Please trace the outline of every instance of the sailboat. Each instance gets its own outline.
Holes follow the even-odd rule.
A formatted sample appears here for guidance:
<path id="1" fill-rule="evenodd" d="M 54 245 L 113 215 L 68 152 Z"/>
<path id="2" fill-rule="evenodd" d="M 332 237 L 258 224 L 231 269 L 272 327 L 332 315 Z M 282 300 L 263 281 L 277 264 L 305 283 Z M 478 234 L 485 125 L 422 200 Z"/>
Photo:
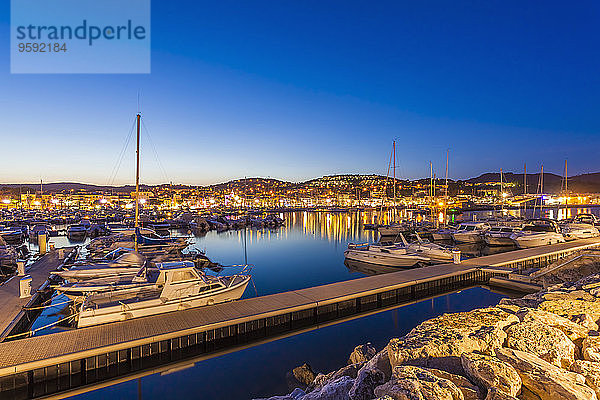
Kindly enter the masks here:
<path id="1" fill-rule="evenodd" d="M 197 269 L 192 261 L 180 261 L 157 263 L 153 266 L 153 273 L 149 273 L 148 263 L 129 267 L 133 269 L 138 267 L 138 273 L 130 279 L 113 279 L 109 282 L 93 282 L 87 285 L 80 285 L 78 294 L 91 291 L 83 288 L 86 286 L 92 286 L 91 294 L 84 298 L 77 312 L 77 328 L 124 320 L 237 300 L 241 298 L 251 278 L 249 266 L 245 265 L 240 273 L 229 276 L 214 276 L 208 275 Z M 136 116 L 137 134 L 136 159 L 135 223 L 134 252 L 124 255 L 139 255 L 140 246 L 148 245 L 152 246 L 168 244 L 168 239 L 146 237 L 140 232 L 139 215 L 140 140 L 141 116 L 138 112 Z M 107 284 L 111 290 L 106 290 Z"/>

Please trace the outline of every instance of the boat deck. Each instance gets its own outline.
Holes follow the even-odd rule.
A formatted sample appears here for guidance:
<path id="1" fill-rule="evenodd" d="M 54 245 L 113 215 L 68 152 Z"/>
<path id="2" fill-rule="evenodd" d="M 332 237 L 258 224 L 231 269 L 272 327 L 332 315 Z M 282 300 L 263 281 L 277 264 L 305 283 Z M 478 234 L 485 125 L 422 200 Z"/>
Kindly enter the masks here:
<path id="1" fill-rule="evenodd" d="M 352 301 L 360 307 L 361 303 L 373 296 L 381 301 L 382 294 L 405 289 L 410 291 L 426 283 L 441 284 L 483 272 L 484 266 L 500 272 L 507 265 L 543 257 L 559 257 L 577 250 L 600 245 L 600 238 L 595 238 L 515 251 L 467 260 L 459 264 L 442 264 L 372 276 L 275 294 L 130 320 L 0 343 L 0 377 L 49 366 L 81 360 L 101 354 L 106 354 L 194 334 L 198 334 L 221 328 L 226 329 L 253 323 L 261 319 L 276 318 L 288 315 L 294 321 L 294 313 L 311 312 Z"/>

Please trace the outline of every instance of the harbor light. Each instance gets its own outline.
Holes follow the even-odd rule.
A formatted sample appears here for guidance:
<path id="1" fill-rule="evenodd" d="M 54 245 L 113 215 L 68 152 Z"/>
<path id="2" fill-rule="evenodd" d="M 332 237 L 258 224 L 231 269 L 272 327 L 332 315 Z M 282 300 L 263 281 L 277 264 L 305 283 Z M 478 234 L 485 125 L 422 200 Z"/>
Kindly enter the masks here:
<path id="1" fill-rule="evenodd" d="M 142 198 L 140 198 L 139 201 L 140 204 L 144 204 L 146 203 L 146 199 Z"/>
<path id="2" fill-rule="evenodd" d="M 107 200 L 103 198 L 101 200 L 100 198 L 100 203 L 104 204 L 107 203 Z"/>
<path id="3" fill-rule="evenodd" d="M 10 199 L 4 199 L 3 198 L 2 203 L 6 204 L 10 204 Z"/>
<path id="4" fill-rule="evenodd" d="M 505 199 L 508 195 L 508 193 L 504 192 L 502 194 L 503 199 L 504 197 Z"/>

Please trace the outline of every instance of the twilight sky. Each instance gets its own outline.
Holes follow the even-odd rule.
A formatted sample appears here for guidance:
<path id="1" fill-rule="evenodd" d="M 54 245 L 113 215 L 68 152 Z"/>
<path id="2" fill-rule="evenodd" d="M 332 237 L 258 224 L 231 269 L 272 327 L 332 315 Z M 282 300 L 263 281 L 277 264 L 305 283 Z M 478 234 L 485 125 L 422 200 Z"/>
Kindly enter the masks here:
<path id="1" fill-rule="evenodd" d="M 152 1 L 152 72 L 147 75 L 10 75 L 9 50 L 10 1 L 0 3 L 0 182 L 71 181 L 108 184 L 132 124 L 140 90 L 142 114 L 152 140 L 144 139 L 142 149 L 142 182 L 152 184 L 170 181 L 189 184 L 209 184 L 247 176 L 265 176 L 296 181 L 333 173 L 386 173 L 393 139 L 397 140 L 398 175 L 403 178 L 428 177 L 430 159 L 439 177 L 444 175 L 445 151 L 450 148 L 450 178 L 463 178 L 497 170 L 521 172 L 525 161 L 531 173 L 543 163 L 545 171 L 561 173 L 566 157 L 570 174 L 600 171 L 597 154 L 600 146 L 600 3 L 593 1 L 562 2 L 548 1 L 217 1 Z M 134 182 L 134 148 L 131 142 L 114 181 L 115 185 Z"/>

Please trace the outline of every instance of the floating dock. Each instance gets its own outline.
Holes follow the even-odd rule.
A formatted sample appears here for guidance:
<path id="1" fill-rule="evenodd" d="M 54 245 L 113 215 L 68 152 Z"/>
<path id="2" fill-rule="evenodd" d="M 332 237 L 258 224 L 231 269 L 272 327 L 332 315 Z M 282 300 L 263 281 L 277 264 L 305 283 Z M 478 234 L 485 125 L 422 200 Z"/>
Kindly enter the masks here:
<path id="1" fill-rule="evenodd" d="M 510 252 L 466 260 L 459 264 L 443 264 L 373 276 L 205 307 L 190 309 L 164 314 L 0 343 L 0 398 L 33 398 L 78 389 L 104 381 L 134 374 L 180 358 L 212 353 L 236 346 L 258 342 L 284 334 L 291 334 L 338 321 L 396 307 L 430 297 L 473 286 L 487 284 L 491 278 L 506 276 L 512 272 L 534 266 L 542 267 L 577 251 L 600 246 L 600 237 Z"/>
<path id="2" fill-rule="evenodd" d="M 0 286 L 0 341 L 23 328 L 29 321 L 30 314 L 25 309 L 38 305 L 43 299 L 43 293 L 47 285 L 47 281 L 50 272 L 55 270 L 61 266 L 65 260 L 74 256 L 75 247 L 54 250 L 44 255 L 25 269 L 25 273 L 32 278 L 31 287 L 32 293 L 32 297 L 22 298 L 19 297 L 20 289 L 20 280 L 22 276 L 14 276 Z"/>

